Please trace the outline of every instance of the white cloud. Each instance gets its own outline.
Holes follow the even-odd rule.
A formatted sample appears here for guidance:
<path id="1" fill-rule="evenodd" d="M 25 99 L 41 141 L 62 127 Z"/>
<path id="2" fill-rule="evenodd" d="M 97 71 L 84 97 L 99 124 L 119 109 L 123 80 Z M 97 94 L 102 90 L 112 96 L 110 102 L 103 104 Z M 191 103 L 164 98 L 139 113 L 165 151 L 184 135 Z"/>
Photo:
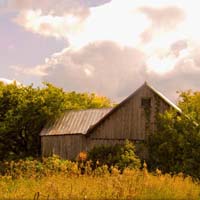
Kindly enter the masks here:
<path id="1" fill-rule="evenodd" d="M 38 76 L 42 77 L 47 75 L 48 74 L 44 71 L 49 67 L 45 65 L 38 65 L 33 68 L 29 68 L 21 66 L 15 65 L 14 65 L 9 67 L 13 70 L 15 70 L 13 71 L 17 74 L 21 74 L 34 76 Z"/>
<path id="2" fill-rule="evenodd" d="M 91 8 L 90 11 L 90 15 L 85 21 L 84 31 L 80 32 L 78 36 L 70 35 L 69 40 L 73 46 L 78 47 L 83 47 L 83 46 L 96 41 L 106 41 L 104 40 L 115 42 L 123 46 L 124 45 L 133 47 L 137 45 L 139 37 L 143 30 L 149 26 L 150 22 L 148 19 L 136 10 L 136 8 L 131 1 L 118 1 L 116 0 L 109 3 L 99 7 Z"/>
<path id="3" fill-rule="evenodd" d="M 74 35 L 77 32 L 81 30 L 82 23 L 82 19 L 79 18 L 71 14 L 67 14 L 63 16 L 43 15 L 41 10 L 35 10 L 37 11 L 30 10 L 26 10 L 28 11 L 22 11 L 14 20 L 17 24 L 22 25 L 25 29 L 44 36 L 50 36 L 58 38 L 66 38 L 70 35 Z"/>
<path id="4" fill-rule="evenodd" d="M 191 1 L 185 0 L 114 0 L 107 4 L 92 8 L 88 8 L 78 2 L 75 7 L 71 0 L 68 4 L 64 5 L 67 1 L 62 0 L 64 10 L 60 8 L 60 4 L 54 8 L 56 0 L 50 0 L 50 6 L 46 6 L 49 1 L 42 1 L 37 4 L 33 1 L 28 0 L 31 5 L 22 5 L 23 10 L 16 19 L 16 22 L 28 30 L 46 36 L 52 36 L 58 38 L 62 37 L 69 41 L 70 46 L 46 59 L 46 63 L 33 69 L 21 68 L 14 68 L 19 73 L 41 76 L 47 81 L 51 81 L 57 85 L 63 87 L 68 90 L 89 91 L 97 92 L 118 99 L 127 95 L 145 80 L 149 80 L 162 91 L 162 86 L 166 94 L 171 90 L 171 96 L 174 96 L 174 90 L 182 88 L 198 88 L 198 83 L 197 78 L 200 74 L 199 69 L 200 63 L 199 46 L 199 42 L 200 29 L 196 23 L 200 16 L 198 2 L 194 0 Z"/>
<path id="5" fill-rule="evenodd" d="M 135 48 L 118 45 L 113 42 L 104 41 L 100 42 L 92 43 L 79 49 L 68 48 L 59 53 L 56 54 L 49 58 L 46 64 L 48 66 L 45 71 L 46 75 L 43 80 L 52 82 L 58 86 L 66 89 L 67 90 L 84 91 L 95 92 L 102 95 L 105 95 L 116 100 L 121 100 L 132 92 L 141 84 L 146 80 L 153 84 L 157 88 L 167 96 L 173 100 L 177 97 L 176 91 L 179 90 L 194 89 L 198 89 L 200 85 L 198 80 L 200 75 L 200 57 L 199 50 L 200 46 L 196 46 L 195 49 L 187 46 L 177 47 L 180 50 L 178 54 L 174 55 L 174 49 L 169 48 L 168 51 L 160 55 L 160 60 L 157 61 L 158 65 L 154 66 L 150 71 L 150 66 L 146 66 L 150 64 L 149 58 L 145 53 Z"/>
<path id="6" fill-rule="evenodd" d="M 66 14 L 70 14 L 76 16 L 82 17 L 86 17 L 89 13 L 89 10 L 87 4 L 83 2 L 85 1 L 79 0 L 59 0 L 59 2 L 56 0 L 7 0 L 7 7 L 8 9 L 21 11 L 26 10 L 41 10 L 45 15 L 49 15 L 49 14 L 58 16 L 62 16 Z"/>
<path id="7" fill-rule="evenodd" d="M 49 59 L 47 63 L 48 67 L 46 70 L 47 76 L 45 76 L 43 80 L 52 82 L 58 86 L 67 89 L 65 90 L 86 91 L 95 92 L 102 95 L 106 95 L 113 98 L 117 99 L 121 99 L 126 92 L 130 92 L 138 86 L 143 82 L 140 75 L 145 74 L 145 57 L 142 52 L 134 48 L 127 47 L 123 47 L 112 42 L 105 41 L 101 42 L 92 43 L 79 49 L 80 50 L 70 48 L 66 49 L 62 53 L 54 55 Z"/>
<path id="8" fill-rule="evenodd" d="M 15 80 L 12 80 L 4 78 L 0 78 L 0 82 L 3 82 L 5 84 L 11 84 L 16 83 L 17 85 L 21 85 L 21 83 Z"/>
<path id="9" fill-rule="evenodd" d="M 147 42 L 151 41 L 153 37 L 158 36 L 163 32 L 170 32 L 177 28 L 178 25 L 180 25 L 180 23 L 184 21 L 185 15 L 184 11 L 180 8 L 176 6 L 167 6 L 156 8 L 158 7 L 144 6 L 139 8 L 139 11 L 145 14 L 151 21 L 151 26 L 146 29 L 141 35 L 142 42 L 146 43 Z"/>

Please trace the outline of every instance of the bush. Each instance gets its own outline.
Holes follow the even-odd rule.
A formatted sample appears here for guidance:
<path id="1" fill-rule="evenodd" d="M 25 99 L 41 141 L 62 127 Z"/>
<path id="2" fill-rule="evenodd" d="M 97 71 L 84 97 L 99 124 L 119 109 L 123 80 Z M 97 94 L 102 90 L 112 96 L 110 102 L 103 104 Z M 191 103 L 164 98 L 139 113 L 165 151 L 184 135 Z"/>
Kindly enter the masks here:
<path id="1" fill-rule="evenodd" d="M 93 161 L 93 168 L 97 168 L 99 166 L 106 165 L 110 168 L 112 167 L 110 166 L 115 166 L 119 168 L 120 170 L 124 170 L 126 168 L 132 168 L 130 169 L 139 168 L 140 166 L 140 162 L 139 158 L 135 155 L 135 145 L 127 140 L 124 145 L 121 145 L 117 144 L 113 146 L 109 145 L 109 146 L 102 145 L 102 146 L 95 147 L 91 150 L 88 153 L 88 159 Z"/>
<path id="2" fill-rule="evenodd" d="M 168 173 L 177 174 L 181 172 L 187 175 L 191 176 L 195 178 L 200 179 L 200 135 L 199 126 L 196 126 L 192 120 L 188 117 L 183 115 L 179 116 L 178 117 L 176 112 L 170 111 L 160 116 L 158 120 L 158 129 L 157 133 L 151 134 L 147 143 L 149 155 L 148 165 L 154 170 L 158 168 L 163 172 Z"/>
<path id="3" fill-rule="evenodd" d="M 73 175 L 79 175 L 80 173 L 77 163 L 69 161 L 70 160 L 63 160 L 59 158 L 60 157 L 54 155 L 54 156 L 46 158 L 41 159 L 43 160 L 38 160 L 30 158 L 27 158 L 23 160 L 21 159 L 17 161 L 9 161 L 1 162 L 0 167 L 0 175 L 5 175 L 10 176 L 13 178 L 18 178 L 22 177 L 29 178 L 40 178 L 46 176 L 50 176 L 58 174 Z"/>

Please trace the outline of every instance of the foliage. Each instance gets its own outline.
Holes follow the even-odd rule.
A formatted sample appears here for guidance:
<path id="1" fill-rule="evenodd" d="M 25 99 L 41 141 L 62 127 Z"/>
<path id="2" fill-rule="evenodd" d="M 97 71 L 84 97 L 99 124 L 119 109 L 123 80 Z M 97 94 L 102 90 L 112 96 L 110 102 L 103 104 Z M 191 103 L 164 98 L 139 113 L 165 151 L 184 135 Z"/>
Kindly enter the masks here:
<path id="1" fill-rule="evenodd" d="M 31 159 L 21 160 L 17 162 L 12 162 L 12 169 L 7 170 L 8 174 L 0 177 L 0 199 L 78 199 L 154 199 L 199 199 L 200 189 L 199 183 L 194 183 L 190 177 L 185 178 L 180 174 L 173 176 L 166 174 L 164 175 L 158 171 L 157 174 L 149 173 L 145 168 L 141 170 L 135 169 L 125 168 L 122 174 L 117 168 L 113 167 L 110 174 L 106 165 L 97 168 L 90 174 L 86 173 L 81 176 L 77 168 L 78 164 L 62 160 L 55 156 L 50 158 L 47 158 L 41 162 L 40 161 Z M 39 166 L 40 167 L 34 167 L 32 166 Z M 40 177 L 39 174 L 43 174 Z"/>
<path id="2" fill-rule="evenodd" d="M 91 93 L 92 94 L 84 93 L 70 92 L 65 94 L 67 95 L 65 96 L 66 100 L 66 108 L 71 110 L 72 109 L 82 109 L 99 108 L 104 108 L 113 106 L 113 104 L 110 99 L 106 98 L 108 97 L 100 96 L 95 95 L 97 94 Z"/>
<path id="3" fill-rule="evenodd" d="M 21 159 L 17 161 L 9 161 L 1 162 L 0 167 L 0 174 L 12 177 L 12 179 L 21 178 L 39 178 L 47 176 L 50 176 L 58 174 L 73 175 L 79 175 L 80 173 L 77 163 L 69 161 L 70 160 L 63 160 L 58 157 L 58 156 L 54 155 L 54 156 L 46 158 L 42 158 L 42 160 L 33 159 L 32 157 L 27 158 L 23 160 L 24 159 Z"/>
<path id="4" fill-rule="evenodd" d="M 92 162 L 94 163 L 94 167 L 105 165 L 109 166 L 109 167 L 113 166 L 117 166 L 120 170 L 122 170 L 128 167 L 132 169 L 141 167 L 140 166 L 140 161 L 135 154 L 135 147 L 132 143 L 127 140 L 124 145 L 117 145 L 111 146 L 113 145 L 104 146 L 106 145 L 98 146 L 94 147 L 93 149 L 88 152 L 88 159 L 93 161 Z"/>
<path id="5" fill-rule="evenodd" d="M 29 156 L 38 155 L 40 147 L 39 144 L 39 133 L 42 127 L 48 119 L 52 119 L 60 114 L 65 108 L 65 99 L 64 92 L 60 89 L 48 84 L 45 85 L 46 87 L 42 89 L 36 88 L 31 87 L 33 86 L 22 87 L 24 86 L 17 86 L 15 83 L 10 85 L 1 85 L 0 90 L 0 145 L 0 160 L 8 158 Z"/>
<path id="6" fill-rule="evenodd" d="M 112 106 L 111 102 L 108 98 L 96 96 L 95 94 L 82 93 L 70 92 L 66 93 L 61 89 L 56 87 L 51 84 L 47 83 L 44 84 L 44 87 L 40 88 L 35 88 L 31 85 L 32 86 L 18 86 L 16 83 L 12 84 L 6 85 L 0 82 L 0 160 L 6 159 L 21 158 L 29 156 L 36 156 L 40 155 L 40 141 L 39 134 L 44 125 L 48 121 L 53 120 L 61 114 L 64 110 L 69 109 L 76 109 L 99 108 Z"/>
<path id="7" fill-rule="evenodd" d="M 179 173 L 180 172 L 187 174 L 199 179 L 200 177 L 200 113 L 200 92 L 193 93 L 191 91 L 187 92 L 180 93 L 180 99 L 179 106 L 183 112 L 182 114 L 177 114 L 177 112 L 173 110 L 167 112 L 159 117 L 158 124 L 158 132 L 150 136 L 148 145 L 150 158 L 149 160 L 149 164 L 153 169 L 158 168 L 165 172 Z"/>

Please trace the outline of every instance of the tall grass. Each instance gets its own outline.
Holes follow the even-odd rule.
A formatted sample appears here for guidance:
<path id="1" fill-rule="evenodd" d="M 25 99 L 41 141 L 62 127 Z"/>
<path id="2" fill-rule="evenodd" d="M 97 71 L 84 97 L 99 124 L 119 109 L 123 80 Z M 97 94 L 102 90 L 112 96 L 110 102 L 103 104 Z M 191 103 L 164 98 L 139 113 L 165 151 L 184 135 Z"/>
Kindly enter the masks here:
<path id="1" fill-rule="evenodd" d="M 45 161 L 47 166 L 42 165 L 39 174 L 41 175 L 37 175 L 38 171 L 31 167 L 27 170 L 27 163 L 23 169 L 19 164 L 16 166 L 14 165 L 18 163 L 12 163 L 12 168 L 8 170 L 0 179 L 0 199 L 69 199 L 149 199 L 192 199 L 196 200 L 200 199 L 200 186 L 198 182 L 193 182 L 190 177 L 185 177 L 181 174 L 174 176 L 167 174 L 163 175 L 159 170 L 153 174 L 148 172 L 146 168 L 142 170 L 135 170 L 125 169 L 122 174 L 115 166 L 109 170 L 107 166 L 98 167 L 93 172 L 90 167 L 90 163 L 87 163 L 85 169 L 84 174 L 82 174 L 77 163 L 73 163 L 69 161 L 60 161 L 56 158 L 50 159 Z M 63 163 L 67 164 L 67 167 L 63 167 Z M 29 163 L 33 161 L 25 161 Z M 45 173 L 42 173 L 42 168 Z M 19 173 L 17 175 L 13 173 Z"/>

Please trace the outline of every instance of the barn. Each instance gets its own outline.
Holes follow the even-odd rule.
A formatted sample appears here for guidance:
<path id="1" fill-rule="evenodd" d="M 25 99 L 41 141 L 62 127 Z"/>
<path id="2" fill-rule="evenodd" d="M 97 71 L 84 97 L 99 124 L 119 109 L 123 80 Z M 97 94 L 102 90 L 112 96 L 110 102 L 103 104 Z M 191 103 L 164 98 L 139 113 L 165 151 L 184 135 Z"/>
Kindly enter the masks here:
<path id="1" fill-rule="evenodd" d="M 41 146 L 42 156 L 49 156 L 56 154 L 65 159 L 73 159 L 82 151 L 87 151 L 98 145 L 107 145 L 122 144 L 127 139 L 134 142 L 135 144 L 139 144 L 145 141 L 149 134 L 153 134 L 156 130 L 157 127 L 156 120 L 159 113 L 163 113 L 167 110 L 174 109 L 181 114 L 181 110 L 167 98 L 149 84 L 146 81 L 144 84 L 122 102 L 113 108 L 94 109 L 82 110 L 77 111 L 73 110 L 66 111 L 61 117 L 52 123 L 48 123 L 43 129 L 40 134 L 41 138 Z M 138 154 L 145 157 L 145 150 L 143 149 Z M 139 147 L 137 151 L 140 151 Z"/>

